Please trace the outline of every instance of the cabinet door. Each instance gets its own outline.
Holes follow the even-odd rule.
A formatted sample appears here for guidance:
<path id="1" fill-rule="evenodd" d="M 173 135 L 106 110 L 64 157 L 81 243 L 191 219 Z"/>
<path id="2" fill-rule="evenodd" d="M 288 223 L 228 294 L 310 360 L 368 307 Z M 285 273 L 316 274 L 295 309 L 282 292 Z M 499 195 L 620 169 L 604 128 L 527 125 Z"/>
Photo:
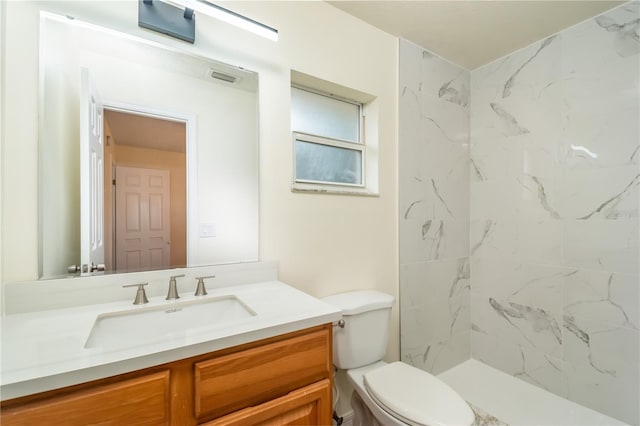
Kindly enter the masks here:
<path id="1" fill-rule="evenodd" d="M 331 408 L 331 390 L 329 380 L 325 379 L 292 392 L 284 396 L 257 406 L 244 409 L 204 424 L 206 426 L 245 426 L 249 425 L 262 426 L 281 426 L 294 425 L 307 426 L 332 425 Z"/>
<path id="2" fill-rule="evenodd" d="M 99 386 L 45 399 L 16 407 L 3 408 L 1 426 L 27 426 L 66 425 L 70 426 L 81 425 L 169 425 L 169 370 L 108 385 Z"/>

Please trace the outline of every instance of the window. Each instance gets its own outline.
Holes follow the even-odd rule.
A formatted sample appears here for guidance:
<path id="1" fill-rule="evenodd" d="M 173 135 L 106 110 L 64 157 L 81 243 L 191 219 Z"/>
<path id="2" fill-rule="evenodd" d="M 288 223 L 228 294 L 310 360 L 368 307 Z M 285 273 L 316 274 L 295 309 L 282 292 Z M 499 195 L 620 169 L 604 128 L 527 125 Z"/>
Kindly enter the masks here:
<path id="1" fill-rule="evenodd" d="M 366 147 L 362 136 L 364 127 L 363 104 L 358 102 L 323 93 L 299 86 L 293 86 L 291 90 L 291 116 L 294 150 L 294 167 L 293 188 L 300 190 L 311 190 L 327 192 L 348 192 L 352 190 L 362 192 L 366 187 Z"/>

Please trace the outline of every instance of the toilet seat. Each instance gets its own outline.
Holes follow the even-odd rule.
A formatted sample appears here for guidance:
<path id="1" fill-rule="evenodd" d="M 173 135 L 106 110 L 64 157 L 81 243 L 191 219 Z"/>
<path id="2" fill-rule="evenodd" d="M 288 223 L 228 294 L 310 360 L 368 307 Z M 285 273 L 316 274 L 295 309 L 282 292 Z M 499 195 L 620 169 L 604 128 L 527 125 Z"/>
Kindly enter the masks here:
<path id="1" fill-rule="evenodd" d="M 364 376 L 365 388 L 372 398 L 384 409 L 397 418 L 411 425 L 422 426 L 426 425 L 431 426 L 472 425 L 475 416 L 466 402 L 449 386 L 431 374 L 401 362 L 394 362 L 368 372 Z"/>

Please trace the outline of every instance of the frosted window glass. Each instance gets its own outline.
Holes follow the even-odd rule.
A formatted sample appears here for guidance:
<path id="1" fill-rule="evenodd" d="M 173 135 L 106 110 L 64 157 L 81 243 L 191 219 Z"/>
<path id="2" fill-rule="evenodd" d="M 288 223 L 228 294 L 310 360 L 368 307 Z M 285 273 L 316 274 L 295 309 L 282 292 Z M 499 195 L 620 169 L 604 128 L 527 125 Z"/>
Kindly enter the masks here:
<path id="1" fill-rule="evenodd" d="M 345 184 L 362 185 L 362 151 L 296 140 L 296 180 L 303 180 Z"/>
<path id="2" fill-rule="evenodd" d="M 360 142 L 359 132 L 360 128 L 360 106 L 351 103 L 292 87 L 292 130 L 325 137 L 355 142 Z"/>

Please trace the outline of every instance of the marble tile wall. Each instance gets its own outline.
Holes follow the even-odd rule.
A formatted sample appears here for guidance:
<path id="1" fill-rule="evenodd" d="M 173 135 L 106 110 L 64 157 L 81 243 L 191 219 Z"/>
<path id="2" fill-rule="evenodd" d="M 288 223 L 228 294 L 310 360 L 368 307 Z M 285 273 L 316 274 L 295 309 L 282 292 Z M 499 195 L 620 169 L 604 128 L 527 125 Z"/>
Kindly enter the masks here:
<path id="1" fill-rule="evenodd" d="M 400 40 L 399 169 L 400 299 L 401 315 L 401 357 L 405 362 L 436 374 L 470 358 L 470 350 L 469 211 L 469 131 L 470 76 L 469 72 L 440 58 L 405 40 Z"/>
<path id="2" fill-rule="evenodd" d="M 640 41 L 640 2 L 626 4 L 471 72 L 470 142 L 470 257 L 472 357 L 573 401 L 634 425 L 640 422 L 639 214 L 640 192 Z"/>
<path id="3" fill-rule="evenodd" d="M 640 214 L 640 2 L 634 0 L 469 73 L 407 41 L 400 41 L 399 156 L 399 194 L 401 354 L 403 361 L 436 374 L 471 357 L 583 405 L 632 424 L 640 424 Z"/>

